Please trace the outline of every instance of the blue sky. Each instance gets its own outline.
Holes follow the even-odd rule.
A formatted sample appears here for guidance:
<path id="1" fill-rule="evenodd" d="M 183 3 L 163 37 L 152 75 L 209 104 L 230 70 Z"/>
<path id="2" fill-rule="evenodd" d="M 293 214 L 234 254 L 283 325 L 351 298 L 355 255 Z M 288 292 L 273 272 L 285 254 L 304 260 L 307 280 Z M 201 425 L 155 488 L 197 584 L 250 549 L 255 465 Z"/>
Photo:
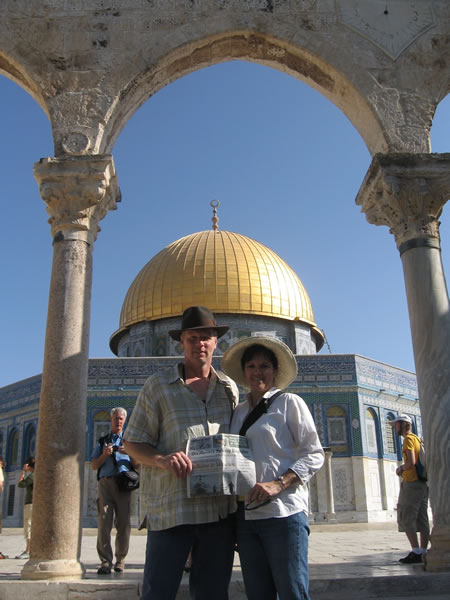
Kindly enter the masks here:
<path id="1" fill-rule="evenodd" d="M 414 365 L 401 261 L 388 228 L 369 225 L 354 200 L 370 163 L 370 155 L 358 133 L 345 116 L 325 98 L 296 79 L 268 67 L 235 61 L 194 72 L 159 91 L 131 118 L 112 150 L 123 198 L 119 208 L 104 218 L 94 251 L 94 272 L 90 350 L 90 357 L 110 357 L 109 337 L 118 327 L 121 306 L 127 289 L 139 271 L 158 251 L 176 239 L 211 227 L 211 199 L 220 200 L 219 227 L 249 236 L 272 248 L 296 271 L 310 295 L 318 327 L 325 331 L 332 353 L 355 353 L 412 371 Z M 3 226 L 0 240 L 3 336 L 0 387 L 42 371 L 45 329 L 52 251 L 48 217 L 32 172 L 34 161 L 54 154 L 49 121 L 36 102 L 14 83 L 0 76 L 0 168 Z M 432 130 L 432 151 L 449 153 L 450 96 L 438 108 Z M 446 205 L 441 219 L 442 255 L 446 273 L 450 262 L 450 221 Z"/>

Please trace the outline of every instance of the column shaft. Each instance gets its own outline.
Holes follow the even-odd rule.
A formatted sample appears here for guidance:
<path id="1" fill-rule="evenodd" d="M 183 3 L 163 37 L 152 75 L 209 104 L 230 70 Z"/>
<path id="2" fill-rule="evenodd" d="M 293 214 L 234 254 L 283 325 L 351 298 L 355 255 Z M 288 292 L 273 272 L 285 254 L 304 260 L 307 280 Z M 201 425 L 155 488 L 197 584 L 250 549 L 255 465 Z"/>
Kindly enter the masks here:
<path id="1" fill-rule="evenodd" d="M 418 383 L 419 395 L 427 457 L 431 505 L 433 517 L 433 527 L 431 539 L 431 548 L 427 557 L 427 570 L 439 570 L 447 568 L 450 564 L 450 479 L 449 474 L 450 462 L 450 319 L 448 294 L 439 249 L 431 247 L 411 248 L 402 254 L 402 258 Z"/>
<path id="2" fill-rule="evenodd" d="M 23 579 L 72 579 L 83 575 L 84 569 L 80 562 L 81 530 L 81 513 L 85 455 L 86 412 L 93 246 L 99 229 L 98 223 L 120 198 L 112 158 L 107 156 L 54 159 L 44 159 L 35 165 L 35 175 L 49 213 L 53 240 L 53 258 L 48 310 L 38 429 L 31 542 L 31 557 L 22 570 Z"/>
<path id="3" fill-rule="evenodd" d="M 54 242 L 52 272 L 49 299 L 40 406 L 36 463 L 36 475 L 33 513 L 31 559 L 23 569 L 22 576 L 26 578 L 81 576 L 83 572 L 79 559 L 80 553 L 80 529 L 82 486 L 82 468 L 85 434 L 91 286 L 92 276 L 92 248 L 84 240 L 66 239 Z"/>
<path id="4" fill-rule="evenodd" d="M 389 226 L 400 252 L 403 267 L 418 385 L 421 412 L 429 475 L 430 499 L 433 515 L 432 546 L 426 557 L 426 569 L 430 571 L 448 570 L 450 566 L 450 454 L 449 450 L 450 434 L 450 320 L 448 295 L 440 252 L 439 218 L 443 207 L 450 196 L 450 154 L 380 154 L 375 156 L 356 199 L 370 223 Z"/>

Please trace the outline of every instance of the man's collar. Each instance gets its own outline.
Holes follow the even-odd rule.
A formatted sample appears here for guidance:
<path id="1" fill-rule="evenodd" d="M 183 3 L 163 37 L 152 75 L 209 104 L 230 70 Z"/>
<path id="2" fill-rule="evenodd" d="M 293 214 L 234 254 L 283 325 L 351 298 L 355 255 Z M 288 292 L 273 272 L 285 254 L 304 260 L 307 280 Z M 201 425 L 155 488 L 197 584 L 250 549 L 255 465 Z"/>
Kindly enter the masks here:
<path id="1" fill-rule="evenodd" d="M 168 383 L 173 383 L 181 379 L 184 381 L 184 363 L 180 362 L 182 363 L 175 364 L 172 369 L 168 370 Z M 215 376 L 220 383 L 225 385 L 229 385 L 228 379 L 222 373 L 218 372 L 211 365 L 210 372 L 210 376 L 213 377 Z"/>

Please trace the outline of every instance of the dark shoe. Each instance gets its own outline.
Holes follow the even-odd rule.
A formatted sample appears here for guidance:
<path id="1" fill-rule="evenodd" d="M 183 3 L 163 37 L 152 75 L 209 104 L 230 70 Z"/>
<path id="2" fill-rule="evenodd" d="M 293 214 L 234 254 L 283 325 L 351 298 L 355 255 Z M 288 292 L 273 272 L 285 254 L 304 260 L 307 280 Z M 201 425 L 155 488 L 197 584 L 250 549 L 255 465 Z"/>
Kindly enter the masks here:
<path id="1" fill-rule="evenodd" d="M 97 570 L 97 574 L 100 575 L 107 575 L 111 574 L 111 567 L 107 566 L 102 566 Z"/>
<path id="2" fill-rule="evenodd" d="M 399 560 L 400 563 L 407 564 L 418 563 L 422 563 L 422 555 L 411 551 L 407 556 Z"/>
<path id="3" fill-rule="evenodd" d="M 117 573 L 123 573 L 124 571 L 125 566 L 123 562 L 116 562 L 115 566 L 114 567 L 114 571 Z"/>

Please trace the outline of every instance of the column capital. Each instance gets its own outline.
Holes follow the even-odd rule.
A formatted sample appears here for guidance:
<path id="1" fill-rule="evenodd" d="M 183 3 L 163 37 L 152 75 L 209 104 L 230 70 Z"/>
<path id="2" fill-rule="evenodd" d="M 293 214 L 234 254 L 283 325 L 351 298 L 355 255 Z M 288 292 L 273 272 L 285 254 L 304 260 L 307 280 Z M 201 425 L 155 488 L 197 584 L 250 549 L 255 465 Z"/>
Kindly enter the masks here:
<path id="1" fill-rule="evenodd" d="M 39 186 L 41 196 L 46 204 L 46 209 L 50 216 L 49 222 L 54 240 L 70 238 L 86 240 L 91 245 L 95 240 L 100 229 L 98 223 L 109 210 L 116 210 L 116 203 L 121 200 L 121 196 L 114 165 L 112 155 L 100 155 L 100 156 L 53 158 L 44 158 L 34 165 L 34 176 Z"/>
<path id="2" fill-rule="evenodd" d="M 444 205 L 450 197 L 450 154 L 415 154 L 391 153 L 375 155 L 356 198 L 356 204 L 361 206 L 361 211 L 365 213 L 369 223 L 388 226 L 396 241 L 400 254 L 412 247 L 425 246 L 440 248 L 439 225 L 439 218 Z"/>

